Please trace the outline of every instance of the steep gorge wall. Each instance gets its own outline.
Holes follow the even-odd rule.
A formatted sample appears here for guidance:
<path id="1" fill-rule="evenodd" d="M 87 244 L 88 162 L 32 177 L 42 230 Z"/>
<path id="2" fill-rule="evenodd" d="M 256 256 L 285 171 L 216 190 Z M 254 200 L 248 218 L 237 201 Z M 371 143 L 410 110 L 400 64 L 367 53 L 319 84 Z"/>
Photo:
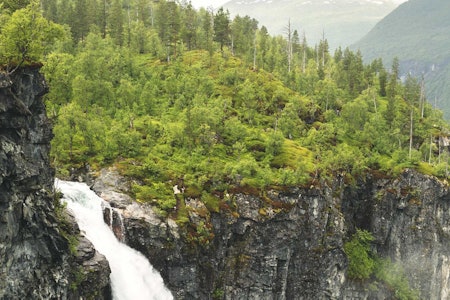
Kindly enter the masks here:
<path id="1" fill-rule="evenodd" d="M 445 299 L 449 297 L 450 279 L 450 194 L 447 186 L 433 177 L 423 175 L 411 170 L 407 170 L 396 179 L 369 176 L 355 185 L 346 185 L 338 177 L 332 187 L 328 186 L 268 192 L 264 198 L 242 194 L 230 195 L 229 204 L 236 206 L 236 211 L 207 214 L 199 201 L 188 198 L 186 202 L 191 222 L 198 223 L 206 218 L 213 227 L 204 229 L 214 237 L 201 245 L 188 241 L 186 233 L 173 222 L 158 218 L 148 206 L 132 203 L 129 197 L 121 198 L 117 188 L 127 186 L 123 181 L 117 180 L 110 184 L 104 182 L 104 171 L 93 188 L 109 200 L 125 216 L 126 239 L 127 243 L 145 254 L 160 272 L 177 299 L 393 299 L 395 291 L 386 286 L 350 281 L 347 276 L 348 260 L 342 246 L 357 228 L 369 230 L 375 238 L 373 249 L 382 257 L 389 258 L 402 265 L 412 287 L 420 291 L 420 297 L 424 299 Z"/>
<path id="2" fill-rule="evenodd" d="M 51 125 L 46 116 L 44 104 L 42 98 L 47 88 L 43 77 L 35 67 L 20 69 L 10 75 L 0 73 L 0 299 L 78 299 L 95 295 L 97 299 L 109 298 L 109 265 L 103 256 L 98 254 L 90 243 L 80 235 L 76 224 L 70 216 L 56 215 L 55 210 L 55 199 L 53 195 L 54 173 L 49 161 L 50 141 L 52 137 Z M 76 237 L 70 245 L 68 236 Z"/>
<path id="3" fill-rule="evenodd" d="M 347 188 L 343 196 L 345 200 L 342 209 L 349 224 L 368 230 L 374 234 L 377 252 L 383 257 L 388 257 L 395 261 L 400 262 L 413 286 L 420 291 L 421 299 L 449 299 L 450 293 L 450 192 L 447 184 L 442 182 L 431 176 L 424 175 L 408 169 L 395 179 L 384 179 L 370 180 L 360 184 L 356 189 Z"/>

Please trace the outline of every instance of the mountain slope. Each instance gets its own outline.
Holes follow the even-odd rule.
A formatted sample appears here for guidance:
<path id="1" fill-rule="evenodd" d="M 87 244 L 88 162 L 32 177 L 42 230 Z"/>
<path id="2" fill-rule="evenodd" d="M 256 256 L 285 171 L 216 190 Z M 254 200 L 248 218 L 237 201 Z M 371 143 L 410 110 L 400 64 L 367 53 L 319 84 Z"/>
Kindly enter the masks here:
<path id="1" fill-rule="evenodd" d="M 229 10 L 232 15 L 248 15 L 258 20 L 260 24 L 266 26 L 272 34 L 283 34 L 290 19 L 293 28 L 298 30 L 300 33 L 305 32 L 307 39 L 310 44 L 314 44 L 318 42 L 324 33 L 332 49 L 337 47 L 350 45 L 362 37 L 381 19 L 394 9 L 397 6 L 396 1 L 390 0 L 371 1 L 369 0 L 330 0 L 326 1 L 268 0 L 257 1 L 243 0 L 232 0 L 224 5 L 224 8 Z"/>
<path id="2" fill-rule="evenodd" d="M 402 74 L 410 73 L 419 77 L 424 73 L 428 99 L 432 102 L 436 101 L 439 108 L 443 109 L 447 119 L 450 117 L 450 105 L 444 102 L 450 95 L 450 88 L 445 83 L 450 80 L 450 41 L 448 37 L 450 30 L 450 2 L 446 0 L 410 0 L 400 6 L 382 20 L 363 38 L 351 48 L 361 50 L 365 59 L 369 61 L 380 56 L 388 65 L 395 56 L 400 60 Z"/>

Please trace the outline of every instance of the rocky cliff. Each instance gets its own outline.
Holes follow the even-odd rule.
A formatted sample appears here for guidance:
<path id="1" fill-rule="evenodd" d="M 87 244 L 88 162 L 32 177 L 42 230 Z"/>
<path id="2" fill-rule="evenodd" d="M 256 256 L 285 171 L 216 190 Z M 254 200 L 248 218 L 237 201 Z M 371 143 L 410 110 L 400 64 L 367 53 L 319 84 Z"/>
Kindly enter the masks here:
<path id="1" fill-rule="evenodd" d="M 39 72 L 38 67 L 21 68 L 11 75 L 0 73 L 0 299 L 81 299 L 94 296 L 98 299 L 109 298 L 109 265 L 103 256 L 97 253 L 90 243 L 80 235 L 75 222 L 61 208 L 53 192 L 54 173 L 50 165 L 49 157 L 50 143 L 52 136 L 51 125 L 46 116 L 44 104 L 42 98 L 47 88 L 43 77 Z"/>
<path id="2" fill-rule="evenodd" d="M 348 258 L 343 247 L 357 228 L 367 230 L 373 234 L 372 251 L 382 258 L 389 258 L 402 267 L 411 287 L 418 290 L 422 299 L 445 299 L 449 297 L 450 279 L 450 194 L 448 186 L 435 178 L 407 170 L 396 178 L 370 175 L 355 184 L 345 184 L 343 178 L 337 178 L 331 186 L 326 185 L 292 189 L 287 191 L 271 191 L 257 196 L 238 192 L 228 195 L 227 206 L 222 206 L 219 213 L 209 213 L 202 203 L 193 199 L 185 199 L 191 223 L 196 224 L 194 228 L 184 229 L 171 220 L 164 220 L 155 215 L 150 206 L 134 203 L 126 196 L 121 197 L 119 193 L 126 193 L 126 183 L 111 170 L 102 172 L 93 189 L 110 201 L 124 216 L 127 243 L 145 254 L 159 271 L 177 299 L 395 299 L 399 292 L 395 287 L 372 278 L 361 281 L 351 280 L 348 275 Z"/>

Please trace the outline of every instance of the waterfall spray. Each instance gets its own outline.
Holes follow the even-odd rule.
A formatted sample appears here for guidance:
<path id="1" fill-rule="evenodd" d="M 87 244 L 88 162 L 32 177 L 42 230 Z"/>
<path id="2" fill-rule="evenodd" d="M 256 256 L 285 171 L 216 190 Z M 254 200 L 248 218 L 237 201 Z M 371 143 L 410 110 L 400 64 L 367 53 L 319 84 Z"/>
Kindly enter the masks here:
<path id="1" fill-rule="evenodd" d="M 143 255 L 137 251 L 120 242 L 103 219 L 102 202 L 104 206 L 105 201 L 97 196 L 86 184 L 56 180 L 55 187 L 64 194 L 63 200 L 74 214 L 80 229 L 93 244 L 97 250 L 105 256 L 109 262 L 111 270 L 110 276 L 113 296 L 115 300 L 159 300 L 174 299 L 170 292 L 164 285 L 162 278 L 158 272 L 154 269 Z M 111 222 L 113 217 L 111 213 Z"/>

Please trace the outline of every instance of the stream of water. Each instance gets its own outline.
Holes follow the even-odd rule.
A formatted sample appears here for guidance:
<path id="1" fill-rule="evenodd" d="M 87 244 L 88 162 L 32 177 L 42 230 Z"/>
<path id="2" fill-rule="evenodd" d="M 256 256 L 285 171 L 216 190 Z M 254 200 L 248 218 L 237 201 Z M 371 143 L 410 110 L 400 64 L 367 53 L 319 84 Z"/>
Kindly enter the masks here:
<path id="1" fill-rule="evenodd" d="M 112 289 L 113 299 L 118 300 L 159 300 L 174 299 L 170 292 L 165 286 L 162 278 L 158 272 L 154 269 L 146 258 L 139 252 L 118 241 L 109 227 L 104 223 L 103 219 L 102 204 L 104 200 L 98 197 L 86 184 L 73 182 L 62 181 L 57 179 L 55 182 L 55 187 L 64 194 L 63 201 L 67 203 L 67 206 L 73 213 L 81 230 L 85 232 L 86 237 L 92 242 L 97 251 L 103 254 L 109 262 L 111 270 L 110 276 Z"/>

